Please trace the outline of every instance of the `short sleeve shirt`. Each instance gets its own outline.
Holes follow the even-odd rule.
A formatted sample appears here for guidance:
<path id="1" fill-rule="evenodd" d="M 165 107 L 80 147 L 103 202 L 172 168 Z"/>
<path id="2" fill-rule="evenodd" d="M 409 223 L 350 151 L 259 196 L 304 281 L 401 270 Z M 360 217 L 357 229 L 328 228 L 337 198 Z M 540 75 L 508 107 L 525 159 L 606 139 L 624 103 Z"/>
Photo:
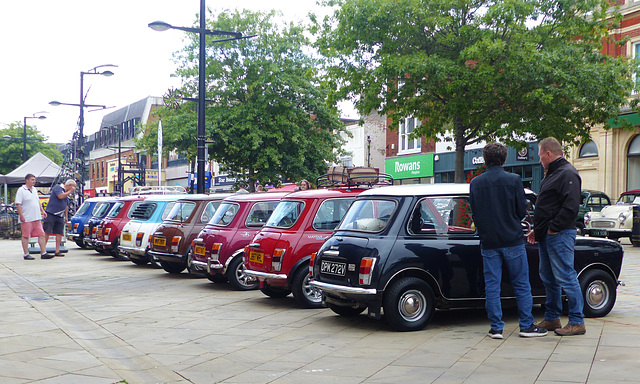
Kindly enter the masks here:
<path id="1" fill-rule="evenodd" d="M 15 205 L 22 205 L 22 212 L 26 223 L 27 222 L 36 221 L 42 219 L 40 204 L 40 201 L 37 190 L 34 186 L 30 191 L 24 184 L 18 190 L 16 194 Z"/>
<path id="2" fill-rule="evenodd" d="M 51 213 L 58 216 L 63 216 L 64 212 L 68 205 L 68 197 L 61 199 L 57 198 L 59 194 L 65 193 L 65 189 L 62 185 L 58 184 L 53 187 L 50 194 L 49 201 L 46 208 L 46 211 L 48 214 Z"/>

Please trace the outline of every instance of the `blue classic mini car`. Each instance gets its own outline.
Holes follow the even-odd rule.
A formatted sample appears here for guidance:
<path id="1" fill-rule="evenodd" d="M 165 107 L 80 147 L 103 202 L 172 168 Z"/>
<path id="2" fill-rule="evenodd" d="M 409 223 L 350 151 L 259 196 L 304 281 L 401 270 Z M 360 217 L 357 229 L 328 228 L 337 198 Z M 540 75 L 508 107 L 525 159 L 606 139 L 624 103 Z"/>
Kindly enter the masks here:
<path id="1" fill-rule="evenodd" d="M 380 318 L 382 314 L 392 328 L 402 331 L 419 330 L 426 326 L 436 309 L 460 307 L 483 307 L 485 294 L 479 238 L 475 229 L 468 200 L 469 184 L 431 184 L 383 187 L 362 192 L 352 204 L 341 223 L 312 259 L 310 269 L 313 279 L 309 284 L 322 290 L 323 301 L 336 313 L 343 316 L 357 315 L 367 309 L 370 316 Z M 614 306 L 623 256 L 623 246 L 613 241 L 578 236 L 575 249 L 575 265 L 585 301 L 584 312 L 586 317 L 599 317 L 607 315 Z M 526 244 L 534 303 L 541 304 L 545 302 L 545 291 L 538 274 L 538 246 Z M 503 302 L 515 304 L 515 298 L 508 277 L 504 275 L 502 287 Z M 535 195 L 529 193 L 530 212 L 523 221 L 523 232 L 529 231 Z"/>

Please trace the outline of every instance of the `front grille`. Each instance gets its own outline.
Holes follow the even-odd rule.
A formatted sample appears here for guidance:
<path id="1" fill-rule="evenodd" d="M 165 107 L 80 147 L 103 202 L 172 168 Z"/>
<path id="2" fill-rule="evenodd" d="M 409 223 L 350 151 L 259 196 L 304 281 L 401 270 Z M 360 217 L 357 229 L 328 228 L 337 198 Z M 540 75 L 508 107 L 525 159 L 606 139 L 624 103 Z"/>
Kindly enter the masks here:
<path id="1" fill-rule="evenodd" d="M 590 225 L 594 228 L 614 228 L 615 226 L 615 221 L 592 221 Z"/>

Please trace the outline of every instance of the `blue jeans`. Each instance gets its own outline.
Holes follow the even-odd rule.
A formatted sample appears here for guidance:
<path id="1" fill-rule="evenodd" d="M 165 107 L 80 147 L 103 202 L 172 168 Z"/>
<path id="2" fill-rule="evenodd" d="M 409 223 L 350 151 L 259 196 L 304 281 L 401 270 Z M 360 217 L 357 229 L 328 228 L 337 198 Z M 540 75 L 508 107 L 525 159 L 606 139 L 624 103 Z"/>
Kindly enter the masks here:
<path id="1" fill-rule="evenodd" d="M 562 291 L 564 291 L 568 300 L 569 318 L 569 324 L 584 324 L 583 308 L 584 302 L 574 265 L 574 252 L 576 237 L 576 229 L 566 229 L 556 234 L 546 234 L 539 244 L 539 274 L 546 290 L 545 320 L 553 321 L 558 319 L 562 312 Z"/>
<path id="2" fill-rule="evenodd" d="M 516 246 L 492 249 L 481 249 L 483 260 L 483 265 L 485 284 L 486 303 L 485 306 L 488 317 L 491 323 L 491 328 L 495 330 L 502 330 L 505 324 L 502 320 L 502 310 L 500 298 L 501 293 L 502 268 L 504 263 L 508 270 L 512 286 L 515 292 L 518 310 L 520 329 L 523 330 L 533 325 L 534 319 L 532 313 L 532 307 L 533 303 L 530 285 L 528 261 L 524 244 Z"/>

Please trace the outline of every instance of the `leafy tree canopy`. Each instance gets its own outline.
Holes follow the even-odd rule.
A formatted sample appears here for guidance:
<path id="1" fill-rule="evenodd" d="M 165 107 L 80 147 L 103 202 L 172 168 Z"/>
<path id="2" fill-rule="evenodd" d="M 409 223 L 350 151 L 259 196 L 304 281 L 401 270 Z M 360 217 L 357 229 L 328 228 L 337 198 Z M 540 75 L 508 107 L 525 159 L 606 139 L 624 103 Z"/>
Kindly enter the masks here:
<path id="1" fill-rule="evenodd" d="M 328 91 L 320 84 L 318 72 L 321 62 L 312 53 L 304 25 L 277 23 L 277 13 L 261 13 L 244 10 L 223 12 L 216 16 L 209 16 L 207 29 L 238 31 L 246 35 L 254 34 L 258 37 L 230 42 L 212 43 L 213 38 L 207 40 L 207 93 L 206 126 L 207 137 L 214 143 L 208 145 L 210 156 L 221 164 L 222 169 L 242 180 L 249 179 L 250 188 L 254 182 L 278 184 L 283 177 L 294 180 L 313 179 L 326 171 L 328 161 L 335 160 L 342 142 L 339 133 L 346 131 L 338 116 L 335 104 L 327 104 Z M 176 109 L 164 106 L 157 111 L 163 125 L 163 143 L 165 148 L 174 148 L 194 159 L 196 151 L 197 105 L 191 101 Z M 183 78 L 182 95 L 197 97 L 198 69 L 198 36 L 190 36 L 187 46 L 176 55 L 179 65 L 177 76 Z M 141 141 L 141 145 L 153 150 L 158 130 L 154 125 Z"/>
<path id="2" fill-rule="evenodd" d="M 0 174 L 7 174 L 23 164 L 22 160 L 24 127 L 23 122 L 16 121 L 9 124 L 5 124 L 4 128 L 0 129 Z M 26 144 L 27 154 L 28 159 L 38 152 L 42 152 L 46 156 L 60 166 L 64 158 L 54 143 L 44 143 L 48 138 L 34 127 L 27 125 L 27 139 L 38 139 L 43 141 L 28 140 Z M 9 136 L 15 139 L 8 140 L 1 138 L 5 136 Z"/>
<path id="3" fill-rule="evenodd" d="M 485 140 L 498 140 L 519 148 L 527 135 L 539 138 L 553 136 L 560 140 L 578 142 L 586 140 L 592 127 L 617 116 L 621 107 L 626 105 L 634 84 L 631 76 L 637 65 L 625 57 L 614 58 L 601 54 L 602 44 L 611 26 L 619 22 L 619 15 L 611 10 L 605 0 L 330 0 L 325 5 L 337 6 L 333 15 L 316 24 L 319 48 L 328 59 L 331 97 L 337 99 L 354 99 L 361 114 L 379 111 L 391 117 L 396 128 L 402 118 L 414 116 L 423 122 L 413 133 L 431 139 L 446 136 L 456 143 L 455 182 L 463 182 L 463 160 L 465 145 Z"/>

